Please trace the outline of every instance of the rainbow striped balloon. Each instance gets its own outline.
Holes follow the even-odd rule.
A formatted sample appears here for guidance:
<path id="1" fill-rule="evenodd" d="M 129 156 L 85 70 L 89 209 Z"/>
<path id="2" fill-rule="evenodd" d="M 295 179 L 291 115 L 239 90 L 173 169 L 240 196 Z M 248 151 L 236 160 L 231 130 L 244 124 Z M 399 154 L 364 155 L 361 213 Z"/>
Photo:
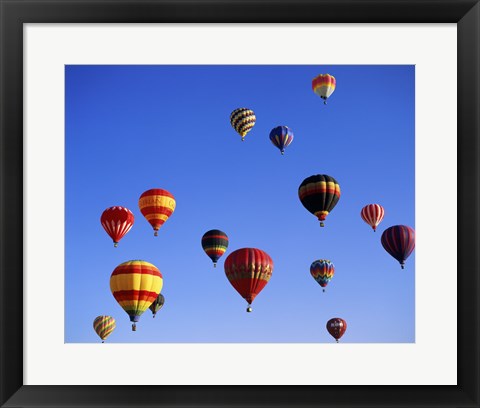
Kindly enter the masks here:
<path id="1" fill-rule="evenodd" d="M 176 206 L 176 202 L 173 195 L 165 189 L 151 189 L 146 191 L 140 196 L 138 204 L 141 212 L 149 223 L 152 225 L 154 232 L 154 236 L 158 236 L 158 230 L 172 214 L 174 211 Z"/>
<path id="2" fill-rule="evenodd" d="M 216 267 L 216 264 L 221 256 L 224 254 L 228 247 L 229 242 L 228 237 L 224 232 L 220 230 L 215 229 L 206 232 L 202 237 L 201 244 L 204 251 L 209 256 L 213 263 L 214 267 Z"/>
<path id="3" fill-rule="evenodd" d="M 282 155 L 284 154 L 284 149 L 292 143 L 294 136 L 292 130 L 285 126 L 278 126 L 271 130 L 269 137 L 272 143 L 280 150 Z"/>
<path id="4" fill-rule="evenodd" d="M 230 122 L 232 126 L 241 137 L 243 142 L 246 135 L 253 127 L 255 125 L 256 119 L 255 113 L 251 109 L 245 108 L 238 108 L 233 111 L 230 116 Z"/>
<path id="5" fill-rule="evenodd" d="M 320 259 L 313 262 L 310 267 L 310 272 L 313 278 L 319 283 L 322 288 L 325 288 L 334 276 L 335 268 L 333 263 L 329 260 Z M 325 289 L 322 290 L 325 292 Z"/>
<path id="6" fill-rule="evenodd" d="M 371 226 L 375 233 L 377 227 L 384 217 L 385 212 L 383 207 L 378 204 L 369 204 L 362 208 L 361 212 L 361 216 L 364 221 Z"/>
<path id="7" fill-rule="evenodd" d="M 114 318 L 110 316 L 102 315 L 103 316 L 98 316 L 94 319 L 93 326 L 94 330 L 101 339 L 103 344 L 107 337 L 111 334 L 116 327 L 116 322 Z"/>
<path id="8" fill-rule="evenodd" d="M 132 323 L 132 331 L 136 330 L 135 322 L 138 322 L 140 317 L 156 299 L 160 293 L 163 286 L 163 278 L 159 269 L 152 264 L 148 262 L 140 260 L 131 260 L 118 265 L 111 274 L 110 283 L 110 288 L 113 295 L 119 304 L 129 316 Z"/>
<path id="9" fill-rule="evenodd" d="M 324 100 L 324 104 L 326 104 L 328 99 L 334 91 L 336 87 L 336 79 L 332 76 L 328 74 L 320 74 L 312 80 L 312 88 L 314 92 Z"/>

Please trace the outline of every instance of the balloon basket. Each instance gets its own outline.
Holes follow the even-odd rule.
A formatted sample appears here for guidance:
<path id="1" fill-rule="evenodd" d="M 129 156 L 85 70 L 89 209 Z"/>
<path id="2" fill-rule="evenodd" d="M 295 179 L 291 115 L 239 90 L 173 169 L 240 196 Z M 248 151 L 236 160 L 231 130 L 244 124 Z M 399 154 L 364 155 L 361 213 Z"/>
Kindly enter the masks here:
<path id="1" fill-rule="evenodd" d="M 114 246 L 115 248 L 118 247 L 118 242 L 114 242 Z"/>
<path id="2" fill-rule="evenodd" d="M 215 264 L 214 262 L 213 267 L 216 268 L 216 263 Z"/>
<path id="3" fill-rule="evenodd" d="M 249 305 L 246 310 L 248 313 L 251 313 L 253 310 L 250 305 Z"/>
<path id="4" fill-rule="evenodd" d="M 322 222 L 320 222 L 320 227 L 324 227 L 324 223 Z"/>
<path id="5" fill-rule="evenodd" d="M 157 237 L 158 236 L 158 232 L 156 229 L 154 232 L 154 236 Z"/>
<path id="6" fill-rule="evenodd" d="M 132 331 L 136 331 L 136 324 L 132 324 Z"/>
<path id="7" fill-rule="evenodd" d="M 323 289 L 323 292 L 325 292 L 325 289 Z"/>

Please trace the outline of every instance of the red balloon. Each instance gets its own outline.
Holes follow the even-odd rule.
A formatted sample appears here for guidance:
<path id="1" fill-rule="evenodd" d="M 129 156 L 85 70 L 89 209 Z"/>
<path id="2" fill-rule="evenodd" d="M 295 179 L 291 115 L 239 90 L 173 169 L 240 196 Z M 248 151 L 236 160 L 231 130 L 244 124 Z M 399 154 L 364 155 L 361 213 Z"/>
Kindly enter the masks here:
<path id="1" fill-rule="evenodd" d="M 119 242 L 123 237 L 132 227 L 134 223 L 134 216 L 132 212 L 128 209 L 124 207 L 119 206 L 115 206 L 106 209 L 101 216 L 101 223 L 103 227 L 107 233 L 112 239 L 116 248 Z"/>
<path id="2" fill-rule="evenodd" d="M 362 208 L 361 212 L 361 216 L 364 221 L 371 226 L 375 233 L 377 227 L 384 217 L 385 211 L 381 205 L 377 204 L 368 204 Z"/>
<path id="3" fill-rule="evenodd" d="M 337 342 L 342 337 L 345 332 L 347 328 L 347 324 L 346 321 L 340 318 L 332 318 L 327 322 L 326 327 L 328 332 L 335 338 Z"/>
<path id="4" fill-rule="evenodd" d="M 253 248 L 242 248 L 231 253 L 226 259 L 224 263 L 225 274 L 232 285 L 237 291 L 249 304 L 247 311 L 252 312 L 251 304 L 256 297 L 270 280 L 273 270 L 273 262 L 270 256 L 265 252 L 259 249 Z"/>

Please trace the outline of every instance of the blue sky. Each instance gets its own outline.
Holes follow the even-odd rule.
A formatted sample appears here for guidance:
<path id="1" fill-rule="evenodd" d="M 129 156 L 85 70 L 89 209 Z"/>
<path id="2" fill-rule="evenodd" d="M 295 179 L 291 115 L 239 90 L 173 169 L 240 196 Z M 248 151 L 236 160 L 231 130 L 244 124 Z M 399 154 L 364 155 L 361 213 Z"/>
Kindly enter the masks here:
<path id="1" fill-rule="evenodd" d="M 215 342 L 320 343 L 335 341 L 324 328 L 330 317 L 342 317 L 349 325 L 341 343 L 415 342 L 415 250 L 406 262 L 405 271 L 380 245 L 381 232 L 391 225 L 402 224 L 414 227 L 415 66 L 305 66 L 297 65 L 247 66 L 70 66 L 65 67 L 66 94 L 65 309 L 65 342 L 100 342 L 91 325 L 96 316 L 106 314 L 116 318 L 117 327 L 106 342 L 151 342 L 188 343 Z M 119 263 L 138 258 L 156 264 L 164 276 L 165 305 L 154 320 L 147 309 L 132 333 L 129 318 L 113 297 L 108 286 L 111 273 Z M 272 278 L 253 303 L 253 313 L 245 313 L 246 303 L 225 278 L 223 263 L 230 252 L 243 247 L 257 247 L 267 252 L 275 262 Z M 322 227 L 298 200 L 298 186 L 306 177 L 325 173 L 338 179 L 342 196 Z M 149 188 L 164 188 L 174 195 L 178 206 L 156 236 L 138 209 L 138 197 Z M 135 215 L 135 224 L 116 249 L 99 222 L 102 211 L 113 205 L 127 206 Z M 210 229 L 220 229 L 229 235 L 229 247 L 215 269 L 201 246 L 201 236 Z M 230 112 L 239 106 L 254 109 L 258 121 L 243 143 L 229 123 Z M 311 262 L 322 258 L 331 260 L 337 268 L 325 294 L 308 272 Z M 326 105 L 311 89 L 311 79 L 321 73 L 329 73 L 337 79 L 337 88 Z M 291 127 L 295 138 L 283 157 L 269 139 L 269 131 L 280 124 Z M 383 204 L 386 214 L 376 233 L 359 217 L 362 206 L 371 203 Z"/>

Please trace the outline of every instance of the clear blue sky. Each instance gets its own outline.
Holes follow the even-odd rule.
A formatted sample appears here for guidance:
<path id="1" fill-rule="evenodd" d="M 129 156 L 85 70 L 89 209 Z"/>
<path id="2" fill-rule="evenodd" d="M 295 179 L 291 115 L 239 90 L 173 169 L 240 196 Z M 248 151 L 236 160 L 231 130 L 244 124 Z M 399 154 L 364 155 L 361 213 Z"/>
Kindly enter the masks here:
<path id="1" fill-rule="evenodd" d="M 106 342 L 165 342 L 184 343 L 219 342 L 284 343 L 335 342 L 324 326 L 331 317 L 342 317 L 349 324 L 341 343 L 415 342 L 415 250 L 406 262 L 405 270 L 380 246 L 381 233 L 390 225 L 405 224 L 415 228 L 414 199 L 414 114 L 415 66 L 193 66 L 186 66 L 66 66 L 66 121 L 65 342 L 100 342 L 92 327 L 95 316 L 106 314 L 115 317 L 118 326 Z M 163 274 L 165 305 L 154 320 L 149 309 L 142 316 L 134 333 L 128 317 L 112 296 L 109 286 L 110 274 L 119 263 L 138 258 L 155 264 Z M 246 313 L 246 301 L 235 291 L 224 274 L 223 263 L 229 253 L 243 247 L 257 247 L 267 252 L 275 262 L 272 278 L 253 303 L 253 313 Z M 324 173 L 337 178 L 343 195 L 321 229 L 316 218 L 303 207 L 298 197 L 298 187 L 307 176 Z M 163 188 L 174 194 L 178 207 L 156 237 L 137 207 L 141 193 L 151 188 Z M 99 220 L 104 209 L 117 204 L 129 208 L 135 215 L 135 225 L 115 249 Z M 201 246 L 201 236 L 209 229 L 222 229 L 229 237 L 229 247 L 215 269 Z M 230 112 L 239 106 L 254 109 L 258 121 L 243 143 L 229 123 Z M 323 258 L 334 262 L 337 271 L 325 294 L 308 272 L 311 262 Z M 326 105 L 311 89 L 311 79 L 322 72 L 336 76 L 337 88 Z M 290 126 L 295 138 L 283 157 L 269 139 L 269 131 L 277 125 Z M 375 233 L 359 216 L 362 206 L 371 203 L 383 204 L 387 214 Z"/>

